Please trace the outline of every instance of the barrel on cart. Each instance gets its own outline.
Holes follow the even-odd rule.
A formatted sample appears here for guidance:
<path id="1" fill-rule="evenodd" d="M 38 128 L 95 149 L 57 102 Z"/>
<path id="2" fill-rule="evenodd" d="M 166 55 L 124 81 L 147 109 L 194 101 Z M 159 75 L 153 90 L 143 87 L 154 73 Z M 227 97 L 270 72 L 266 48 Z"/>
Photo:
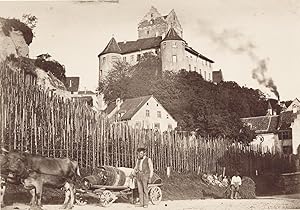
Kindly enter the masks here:
<path id="1" fill-rule="evenodd" d="M 84 197 L 93 197 L 99 199 L 100 204 L 105 207 L 109 206 L 115 201 L 119 198 L 129 199 L 131 203 L 135 203 L 138 197 L 136 180 L 131 176 L 134 169 L 130 168 L 120 167 L 106 166 L 102 166 L 102 167 L 94 169 L 92 175 L 83 178 L 84 187 L 81 189 L 77 189 L 76 198 L 76 203 L 80 205 L 86 204 Z M 150 202 L 154 205 L 158 204 L 162 198 L 162 192 L 160 187 L 162 186 L 162 181 L 160 177 L 155 173 L 154 174 L 148 186 L 149 188 L 149 198 Z"/>

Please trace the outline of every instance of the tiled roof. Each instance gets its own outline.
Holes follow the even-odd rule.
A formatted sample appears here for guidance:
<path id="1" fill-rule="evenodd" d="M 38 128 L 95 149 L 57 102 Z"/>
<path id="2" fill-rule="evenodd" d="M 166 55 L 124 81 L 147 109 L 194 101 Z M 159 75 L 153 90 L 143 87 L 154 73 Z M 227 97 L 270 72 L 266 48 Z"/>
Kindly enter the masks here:
<path id="1" fill-rule="evenodd" d="M 135 41 L 119 42 L 118 45 L 119 46 L 121 50 L 121 54 L 124 54 L 138 51 L 143 50 L 149 49 L 158 48 L 160 47 L 160 43 L 162 39 L 161 35 L 157 37 L 151 37 L 149 38 L 139 39 Z"/>
<path id="2" fill-rule="evenodd" d="M 171 27 L 167 33 L 165 37 L 162 41 L 175 40 L 179 40 L 184 41 L 177 33 L 173 27 Z"/>
<path id="3" fill-rule="evenodd" d="M 250 126 L 251 128 L 251 130 L 255 130 L 256 133 L 273 133 L 277 131 L 278 124 L 279 120 L 279 116 L 277 115 L 273 116 L 264 116 L 245 118 L 241 118 L 241 121 L 245 124 Z"/>
<path id="4" fill-rule="evenodd" d="M 78 77 L 66 77 L 65 85 L 68 91 L 71 92 L 77 92 L 79 87 L 79 82 L 80 78 Z"/>
<path id="5" fill-rule="evenodd" d="M 108 114 L 110 114 L 116 107 L 116 102 L 112 102 L 111 104 L 110 102 L 105 110 L 105 113 Z"/>
<path id="6" fill-rule="evenodd" d="M 121 53 L 121 50 L 119 46 L 118 45 L 118 44 L 114 38 L 114 36 L 109 42 L 105 48 L 98 56 L 99 56 L 109 53 Z"/>
<path id="7" fill-rule="evenodd" d="M 121 120 L 130 120 L 139 109 L 153 96 L 150 95 L 148 96 L 144 96 L 136 98 L 128 99 L 124 101 L 121 106 L 119 111 L 120 113 L 124 112 L 126 113 L 122 116 Z"/>

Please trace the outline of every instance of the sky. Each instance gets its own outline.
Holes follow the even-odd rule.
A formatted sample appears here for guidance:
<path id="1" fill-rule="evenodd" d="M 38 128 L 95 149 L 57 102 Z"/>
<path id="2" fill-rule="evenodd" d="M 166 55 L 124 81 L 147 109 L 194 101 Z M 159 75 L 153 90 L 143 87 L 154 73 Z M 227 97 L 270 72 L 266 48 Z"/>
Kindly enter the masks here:
<path id="1" fill-rule="evenodd" d="M 165 15 L 174 9 L 183 28 L 183 38 L 191 47 L 207 57 L 215 61 L 214 70 L 222 69 L 225 81 L 234 81 L 243 86 L 260 89 L 271 97 L 275 98 L 275 94 L 252 77 L 254 71 L 260 81 L 277 88 L 281 100 L 293 100 L 296 96 L 300 100 L 300 0 L 294 0 L 204 0 L 190 0 L 186 1 L 174 0 L 118 0 L 118 3 L 105 2 L 101 0 L 96 1 L 42 1 L 18 2 L 14 1 L 0 2 L 0 16 L 21 19 L 23 14 L 33 14 L 39 19 L 34 31 L 35 37 L 30 47 L 30 58 L 43 53 L 48 53 L 56 60 L 65 65 L 67 76 L 80 76 L 80 90 L 95 90 L 97 86 L 98 72 L 98 55 L 105 47 L 113 35 L 117 41 L 137 40 L 137 25 L 152 6 L 156 7 L 161 14 Z"/>

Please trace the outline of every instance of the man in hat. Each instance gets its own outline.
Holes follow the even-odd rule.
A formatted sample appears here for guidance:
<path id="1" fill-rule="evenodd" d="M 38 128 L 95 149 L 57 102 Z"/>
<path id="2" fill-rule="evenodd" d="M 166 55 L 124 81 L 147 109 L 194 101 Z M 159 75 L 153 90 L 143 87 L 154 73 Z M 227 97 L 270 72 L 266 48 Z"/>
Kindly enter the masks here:
<path id="1" fill-rule="evenodd" d="M 148 194 L 148 184 L 152 178 L 153 174 L 153 164 L 151 159 L 146 156 L 146 149 L 143 147 L 141 147 L 137 149 L 137 153 L 138 159 L 135 166 L 134 170 L 134 174 L 136 177 L 138 187 L 139 199 L 140 203 L 139 207 L 143 207 L 147 209 L 149 201 Z"/>

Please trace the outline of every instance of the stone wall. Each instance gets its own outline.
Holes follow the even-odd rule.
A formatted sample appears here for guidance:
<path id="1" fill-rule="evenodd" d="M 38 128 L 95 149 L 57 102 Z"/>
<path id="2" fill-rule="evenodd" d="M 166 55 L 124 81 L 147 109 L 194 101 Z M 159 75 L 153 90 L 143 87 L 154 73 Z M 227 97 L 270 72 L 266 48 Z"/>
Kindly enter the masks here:
<path id="1" fill-rule="evenodd" d="M 293 173 L 288 173 L 282 174 L 280 178 L 280 183 L 279 181 L 281 188 L 282 186 L 283 192 L 284 193 L 288 194 L 293 193 L 299 193 L 300 191 L 300 172 L 295 172 Z"/>

